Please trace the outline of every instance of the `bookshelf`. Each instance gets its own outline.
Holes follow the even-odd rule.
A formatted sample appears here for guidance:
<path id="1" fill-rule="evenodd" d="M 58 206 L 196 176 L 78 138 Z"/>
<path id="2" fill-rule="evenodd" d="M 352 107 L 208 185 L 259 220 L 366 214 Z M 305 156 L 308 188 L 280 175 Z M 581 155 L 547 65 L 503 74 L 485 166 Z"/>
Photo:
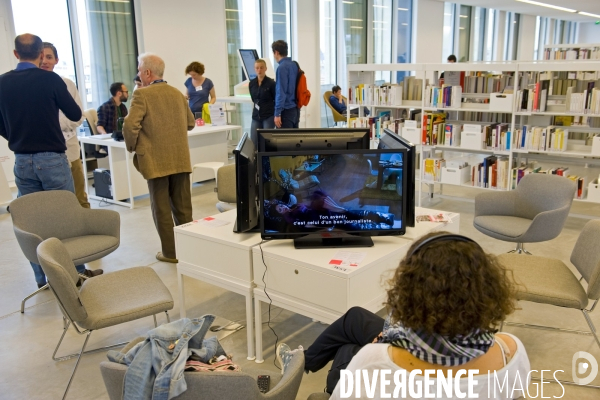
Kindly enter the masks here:
<path id="1" fill-rule="evenodd" d="M 592 59 L 596 60 L 600 59 L 600 43 L 596 43 L 594 44 L 552 44 L 544 46 L 544 60 L 556 61 L 561 60 L 583 60 Z"/>
<path id="2" fill-rule="evenodd" d="M 419 145 L 418 196 L 419 207 L 423 198 L 423 187 L 432 198 L 438 185 L 442 195 L 444 185 L 474 188 L 482 190 L 514 190 L 519 173 L 543 172 L 570 175 L 582 180 L 577 184 L 585 186 L 576 201 L 600 203 L 600 185 L 594 185 L 600 175 L 600 60 L 563 60 L 559 61 L 515 62 L 490 62 L 443 64 L 423 64 L 349 65 L 348 70 L 348 89 L 361 84 L 375 86 L 375 71 L 405 71 L 422 85 L 420 100 L 411 100 L 398 105 L 366 104 L 373 111 L 372 116 L 380 109 L 392 110 L 392 116 L 414 116 L 418 129 L 397 128 L 399 133 Z M 444 114 L 443 123 L 444 134 L 434 141 L 423 143 L 423 116 Z M 536 107 L 523 108 L 522 91 L 543 80 L 547 80 L 544 88 L 547 92 L 541 108 L 541 96 Z M 489 183 L 481 187 L 474 183 L 475 166 L 480 169 L 476 173 L 481 174 L 481 164 L 486 168 L 485 160 L 500 169 L 494 172 L 495 187 Z M 440 71 L 461 73 L 461 85 L 438 86 Z M 567 95 L 562 87 L 568 77 L 572 79 L 571 99 L 580 98 L 582 102 L 578 111 L 567 109 Z M 460 142 L 446 143 L 448 124 L 458 131 Z M 547 149 L 531 139 L 545 133 Z M 468 126 L 475 131 L 475 142 L 467 140 L 470 133 L 464 130 Z M 532 141 L 526 147 L 516 143 L 524 138 Z M 431 175 L 431 158 L 439 171 Z M 563 147 L 559 150 L 549 146 L 560 142 Z M 523 132 L 523 128 L 531 127 L 529 134 Z M 489 134 L 494 139 L 493 146 L 489 142 Z M 491 127 L 495 128 L 497 136 L 490 132 Z M 589 88 L 590 93 L 577 93 Z M 564 136 L 568 138 L 561 142 L 557 139 Z M 400 114 L 403 108 L 410 112 Z M 540 86 L 536 92 L 543 94 Z M 462 171 L 469 167 L 471 172 Z M 588 185 L 590 194 L 586 196 Z M 463 86 L 468 92 L 462 92 Z"/>

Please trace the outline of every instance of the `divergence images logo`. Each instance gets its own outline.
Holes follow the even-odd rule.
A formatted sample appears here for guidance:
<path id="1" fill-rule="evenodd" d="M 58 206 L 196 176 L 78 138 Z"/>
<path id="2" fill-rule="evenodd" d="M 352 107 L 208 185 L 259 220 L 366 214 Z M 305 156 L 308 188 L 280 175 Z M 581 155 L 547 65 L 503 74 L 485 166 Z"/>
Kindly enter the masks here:
<path id="1" fill-rule="evenodd" d="M 595 379 L 598 374 L 598 362 L 591 354 L 584 351 L 579 351 L 573 355 L 572 362 L 572 366 L 573 382 L 579 385 L 586 385 L 590 383 Z M 584 375 L 589 372 L 589 375 L 584 378 L 579 377 Z M 587 361 L 581 361 L 581 359 L 585 359 Z"/>

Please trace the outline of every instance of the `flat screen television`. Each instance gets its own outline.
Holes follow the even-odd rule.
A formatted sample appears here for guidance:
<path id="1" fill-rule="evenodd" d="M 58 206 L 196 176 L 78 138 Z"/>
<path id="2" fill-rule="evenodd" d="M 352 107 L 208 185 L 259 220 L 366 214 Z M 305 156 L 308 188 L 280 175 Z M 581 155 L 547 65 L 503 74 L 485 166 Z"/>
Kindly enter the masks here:
<path id="1" fill-rule="evenodd" d="M 407 155 L 404 164 L 407 179 L 405 196 L 406 200 L 406 212 L 404 221 L 407 227 L 415 227 L 415 193 L 416 157 L 416 148 L 414 144 L 389 129 L 385 129 L 384 133 L 380 139 L 378 147 L 380 149 L 407 149 Z"/>
<path id="2" fill-rule="evenodd" d="M 363 149 L 369 149 L 370 143 L 370 132 L 369 128 L 344 129 L 330 128 L 318 128 L 314 129 L 261 129 L 257 130 L 258 136 L 258 152 L 265 152 L 292 151 L 305 150 L 340 150 Z"/>
<path id="3" fill-rule="evenodd" d="M 255 145 L 250 138 L 250 135 L 246 132 L 242 137 L 234 151 L 235 164 L 236 168 L 236 209 L 237 215 L 234 227 L 234 232 L 241 233 L 255 230 L 258 226 L 258 203 L 256 153 Z"/>
<path id="4" fill-rule="evenodd" d="M 366 247 L 374 245 L 371 236 L 404 234 L 406 228 L 404 218 L 406 211 L 406 202 L 402 194 L 406 192 L 406 181 L 404 164 L 407 154 L 406 149 L 383 150 L 379 149 L 343 150 L 258 152 L 260 217 L 259 218 L 262 239 L 294 239 L 295 248 L 346 247 Z"/>

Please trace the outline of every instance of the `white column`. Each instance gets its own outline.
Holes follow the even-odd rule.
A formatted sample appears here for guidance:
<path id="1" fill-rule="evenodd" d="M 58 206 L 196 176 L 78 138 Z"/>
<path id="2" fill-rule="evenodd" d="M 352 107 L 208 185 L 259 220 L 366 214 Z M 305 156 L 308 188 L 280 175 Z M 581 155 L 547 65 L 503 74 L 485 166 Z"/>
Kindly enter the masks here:
<path id="1" fill-rule="evenodd" d="M 496 38 L 494 50 L 494 54 L 493 61 L 504 61 L 505 47 L 506 23 L 507 11 L 497 11 L 496 28 Z"/>
<path id="2" fill-rule="evenodd" d="M 299 128 L 313 128 L 321 126 L 320 106 L 320 102 L 323 101 L 320 94 L 320 43 L 319 39 L 320 31 L 320 27 L 319 0 L 292 0 L 292 18 L 296 18 L 292 23 L 293 30 L 292 35 L 293 40 L 292 58 L 297 61 L 306 74 L 308 89 L 311 93 L 311 99 L 308 106 L 302 108 L 301 118 Z"/>
<path id="3" fill-rule="evenodd" d="M 417 39 L 413 41 L 414 56 L 413 63 L 439 63 L 442 58 L 443 40 L 444 8 L 444 3 L 436 0 L 414 0 L 413 5 L 415 9 L 413 16 L 413 37 Z"/>
<path id="4" fill-rule="evenodd" d="M 518 38 L 517 60 L 522 61 L 529 61 L 533 60 L 535 45 L 536 16 L 521 14 L 520 18 Z"/>
<path id="5" fill-rule="evenodd" d="M 137 32 L 140 51 L 156 53 L 164 60 L 166 65 L 164 78 L 168 83 L 184 92 L 185 68 L 191 61 L 199 61 L 205 65 L 205 76 L 213 80 L 217 97 L 229 95 L 229 83 L 225 5 L 225 1 L 203 0 L 182 0 L 167 2 L 160 0 L 135 0 L 134 9 L 142 15 L 136 15 L 136 19 L 141 20 L 142 29 Z"/>
<path id="6" fill-rule="evenodd" d="M 17 60 L 13 54 L 15 31 L 11 4 L 11 0 L 0 0 L 0 75 L 16 67 Z M 7 180 L 11 186 L 14 186 L 14 175 L 13 171 L 14 163 L 14 153 L 8 149 L 8 143 L 4 138 L 0 138 L 0 165 L 2 165 Z"/>

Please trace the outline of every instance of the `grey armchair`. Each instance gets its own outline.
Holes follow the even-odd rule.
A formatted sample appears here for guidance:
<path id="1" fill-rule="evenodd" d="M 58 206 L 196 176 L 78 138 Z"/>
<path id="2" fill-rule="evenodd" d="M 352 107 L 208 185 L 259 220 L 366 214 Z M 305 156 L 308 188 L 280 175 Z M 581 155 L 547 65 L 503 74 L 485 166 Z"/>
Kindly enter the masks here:
<path id="1" fill-rule="evenodd" d="M 540 242 L 550 240 L 558 236 L 561 232 L 571 207 L 577 185 L 569 179 L 559 176 L 543 174 L 530 174 L 523 177 L 515 191 L 490 192 L 479 194 L 475 198 L 474 228 L 487 235 L 500 240 L 517 243 L 516 249 L 511 252 L 532 254 L 524 249 L 524 243 Z"/>
<path id="2" fill-rule="evenodd" d="M 52 356 L 55 361 L 62 361 L 78 357 L 63 397 L 65 399 L 83 354 L 125 344 L 123 343 L 85 352 L 86 345 L 93 331 L 153 315 L 156 327 L 156 313 L 165 312 L 168 320 L 168 311 L 173 308 L 174 303 L 170 292 L 152 268 L 148 267 L 135 267 L 101 275 L 84 282 L 79 290 L 76 286 L 78 275 L 70 255 L 62 242 L 54 237 L 42 242 L 37 249 L 38 258 L 41 266 L 48 279 L 49 286 L 56 298 L 65 320 L 63 332 Z M 62 357 L 55 356 L 70 325 L 75 329 L 78 334 L 86 336 L 80 352 Z"/>
<path id="3" fill-rule="evenodd" d="M 319 393 L 314 393 L 309 396 L 307 400 L 328 400 L 330 397 L 329 393 L 321 392 Z"/>
<path id="4" fill-rule="evenodd" d="M 596 306 L 600 297 L 600 232 L 600 220 L 591 220 L 583 228 L 572 251 L 570 260 L 579 276 L 575 275 L 569 267 L 563 261 L 539 256 L 524 257 L 513 254 L 502 254 L 497 259 L 508 269 L 512 271 L 517 287 L 517 299 L 521 301 L 527 301 L 581 311 L 591 331 L 581 331 L 535 325 L 508 322 L 507 325 L 575 333 L 592 336 L 600 348 L 600 339 L 589 314 Z M 586 281 L 587 287 L 582 286 L 581 281 Z M 588 307 L 591 300 L 591 307 Z"/>
<path id="5" fill-rule="evenodd" d="M 301 382 L 304 368 L 304 353 L 300 351 L 293 356 L 284 375 L 256 369 L 239 372 L 184 372 L 187 388 L 185 392 L 173 400 L 210 400 L 214 399 L 233 400 L 243 399 L 248 400 L 286 400 L 295 399 Z M 104 360 L 100 365 L 102 375 L 110 400 L 123 400 L 125 374 L 128 367 L 124 365 Z M 257 386 L 257 375 L 270 375 L 270 390 L 265 394 L 260 393 Z M 145 339 L 140 337 L 128 344 L 122 351 L 126 352 L 137 343 Z"/>
<path id="6" fill-rule="evenodd" d="M 222 212 L 228 211 L 236 208 L 236 203 L 237 199 L 236 194 L 236 167 L 234 163 L 220 167 L 217 171 L 217 197 L 219 201 L 216 206 L 219 211 Z"/>
<path id="7" fill-rule="evenodd" d="M 39 264 L 36 249 L 43 240 L 54 237 L 62 241 L 75 265 L 79 265 L 99 259 L 111 253 L 119 247 L 120 241 L 120 216 L 116 211 L 89 209 L 81 207 L 74 193 L 67 191 L 44 191 L 26 195 L 15 199 L 11 204 L 11 214 L 14 232 L 18 242 L 26 258 L 32 263 Z M 20 306 L 23 314 L 26 301 L 48 287 L 46 285 L 25 298 Z"/>

